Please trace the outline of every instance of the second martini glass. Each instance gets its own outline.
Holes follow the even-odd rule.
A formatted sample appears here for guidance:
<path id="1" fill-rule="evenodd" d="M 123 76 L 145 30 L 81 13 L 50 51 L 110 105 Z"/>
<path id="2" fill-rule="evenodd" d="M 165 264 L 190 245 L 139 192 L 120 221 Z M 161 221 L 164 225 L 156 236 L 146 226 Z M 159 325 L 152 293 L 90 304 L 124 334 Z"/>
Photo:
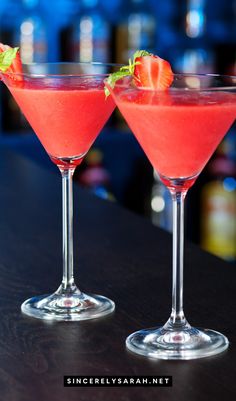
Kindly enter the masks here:
<path id="1" fill-rule="evenodd" d="M 21 309 L 26 314 L 40 319 L 61 320 L 85 320 L 99 317 L 111 313 L 115 306 L 111 300 L 103 296 L 97 295 L 88 295 L 80 291 L 74 282 L 73 271 L 73 203 L 72 180 L 73 174 L 76 168 L 81 162 L 115 107 L 112 99 L 105 99 L 103 87 L 103 81 L 106 76 L 103 70 L 109 67 L 98 63 L 85 64 L 81 63 L 57 63 L 53 64 L 34 64 L 24 65 L 22 74 L 7 73 L 2 78 L 54 163 L 58 166 L 62 176 L 63 214 L 63 274 L 62 283 L 55 293 L 48 295 L 37 296 L 27 300 L 23 303 Z"/>
<path id="2" fill-rule="evenodd" d="M 191 359 L 210 356 L 223 351 L 228 347 L 228 341 L 225 336 L 213 330 L 207 329 L 198 329 L 191 326 L 186 319 L 183 310 L 183 273 L 184 231 L 184 200 L 188 190 L 193 184 L 219 143 L 234 121 L 236 116 L 236 78 L 219 76 L 218 75 L 175 75 L 173 85 L 166 91 L 136 87 L 130 77 L 117 81 L 113 89 L 106 83 L 120 110 L 161 179 L 168 188 L 171 194 L 173 203 L 173 265 L 172 308 L 171 315 L 167 322 L 161 327 L 137 331 L 129 336 L 126 341 L 127 348 L 136 353 L 154 358 L 167 359 Z"/>

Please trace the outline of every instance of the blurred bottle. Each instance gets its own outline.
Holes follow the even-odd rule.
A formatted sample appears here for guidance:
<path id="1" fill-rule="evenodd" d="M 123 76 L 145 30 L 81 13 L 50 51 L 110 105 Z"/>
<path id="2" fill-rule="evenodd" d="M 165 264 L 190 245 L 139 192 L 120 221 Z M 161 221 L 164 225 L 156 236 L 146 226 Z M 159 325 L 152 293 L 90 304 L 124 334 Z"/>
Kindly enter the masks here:
<path id="1" fill-rule="evenodd" d="M 181 44 L 178 50 L 175 51 L 174 67 L 177 72 L 192 73 L 213 73 L 215 68 L 215 55 L 211 45 L 208 41 L 207 32 L 207 25 L 208 23 L 206 11 L 206 0 L 187 0 L 184 16 L 184 31 L 182 35 Z"/>
<path id="2" fill-rule="evenodd" d="M 43 20 L 39 0 L 22 0 L 21 4 L 18 2 L 21 6 L 18 10 L 17 16 L 11 26 L 11 34 L 12 40 L 11 42 L 13 46 L 19 46 L 23 63 L 40 62 L 47 62 L 47 38 L 46 25 Z M 15 133 L 29 129 L 29 125 L 15 101 L 8 91 L 4 87 L 2 99 L 2 128 L 4 132 L 13 132 Z M 7 8 L 7 13 L 11 14 L 11 9 Z"/>
<path id="3" fill-rule="evenodd" d="M 122 1 L 119 14 L 117 19 L 117 23 L 115 33 L 115 61 L 118 63 L 123 63 L 127 64 L 128 59 L 132 56 L 135 51 L 139 49 L 143 49 L 155 53 L 155 43 L 156 21 L 153 12 L 150 7 L 148 2 L 144 0 L 129 0 L 127 1 Z"/>
<path id="4" fill-rule="evenodd" d="M 236 260 L 236 166 L 234 157 L 235 155 L 235 140 L 230 140 L 226 137 L 216 154 L 215 158 L 208 164 L 208 171 L 210 175 L 210 181 L 205 184 L 202 190 L 201 201 L 202 206 L 201 211 L 201 244 L 204 249 L 217 255 L 227 260 L 232 261 Z"/>
<path id="5" fill-rule="evenodd" d="M 78 12 L 80 8 L 80 1 L 76 0 L 56 0 L 56 4 L 55 7 L 52 7 L 52 2 L 48 2 L 48 0 L 40 0 L 40 4 L 42 4 L 42 11 L 44 16 L 44 20 L 47 25 L 47 42 L 49 50 L 47 56 L 48 62 L 69 61 L 68 52 L 69 54 L 69 48 L 68 50 L 69 43 L 67 35 L 68 28 L 71 22 L 74 17 Z"/>
<path id="6" fill-rule="evenodd" d="M 122 0 L 118 13 L 114 31 L 113 34 L 113 41 L 114 53 L 113 57 L 116 63 L 128 64 L 128 61 L 133 55 L 136 50 L 143 49 L 155 54 L 155 45 L 156 23 L 153 12 L 148 2 L 144 0 Z M 114 125 L 123 132 L 128 132 L 129 130 L 126 123 L 120 113 L 117 108 L 113 115 Z"/>
<path id="7" fill-rule="evenodd" d="M 198 38 L 204 35 L 205 31 L 206 22 L 205 5 L 205 0 L 188 0 L 187 2 L 187 6 L 185 20 L 186 33 L 188 37 L 193 38 Z"/>
<path id="8" fill-rule="evenodd" d="M 83 168 L 78 174 L 78 182 L 83 186 L 90 189 L 94 194 L 101 198 L 105 199 L 114 200 L 114 197 L 111 192 L 110 187 L 110 174 L 103 165 L 103 155 L 101 151 L 95 148 L 90 150 L 85 159 L 85 162 Z"/>
<path id="9" fill-rule="evenodd" d="M 71 39 L 71 55 L 70 60 L 78 62 L 102 62 L 104 63 L 109 62 L 110 54 L 110 25 L 108 21 L 105 17 L 104 11 L 99 1 L 100 0 L 82 0 L 80 12 L 76 18 L 72 26 Z"/>
<path id="10" fill-rule="evenodd" d="M 0 34 L 1 42 L 5 44 L 13 45 L 13 32 L 15 24 L 17 20 L 17 17 L 19 13 L 19 5 L 16 0 L 1 0 L 0 3 Z"/>
<path id="11" fill-rule="evenodd" d="M 213 51 L 208 48 L 202 48 L 190 48 L 182 49 L 182 54 L 177 57 L 174 64 L 176 72 L 189 73 L 203 74 L 207 74 L 214 73 L 215 67 L 214 68 L 215 62 L 215 57 Z"/>
<path id="12" fill-rule="evenodd" d="M 22 16 L 20 20 L 15 29 L 14 38 L 15 38 L 14 42 L 19 44 L 21 53 L 21 58 L 23 63 L 40 62 L 47 62 L 47 35 L 46 24 L 43 18 L 39 0 L 22 0 Z"/>

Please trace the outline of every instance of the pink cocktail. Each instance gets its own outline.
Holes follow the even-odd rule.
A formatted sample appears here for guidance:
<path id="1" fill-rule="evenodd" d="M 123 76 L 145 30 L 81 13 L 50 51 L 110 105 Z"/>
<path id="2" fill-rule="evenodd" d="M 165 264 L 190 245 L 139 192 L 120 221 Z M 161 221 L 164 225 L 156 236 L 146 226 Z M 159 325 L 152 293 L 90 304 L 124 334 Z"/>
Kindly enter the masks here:
<path id="1" fill-rule="evenodd" d="M 164 326 L 135 332 L 127 338 L 126 345 L 131 351 L 146 356 L 163 359 L 190 359 L 204 357 L 220 353 L 228 347 L 228 341 L 225 336 L 213 330 L 192 328 L 186 319 L 183 310 L 183 259 L 184 227 L 184 199 L 188 190 L 193 184 L 218 145 L 233 123 L 236 117 L 236 77 L 228 77 L 213 75 L 187 75 L 175 75 L 171 87 L 165 90 L 150 89 L 146 87 L 136 86 L 134 77 L 127 77 L 117 81 L 113 87 L 106 80 L 106 85 L 117 105 L 127 122 L 162 181 L 169 188 L 173 202 L 173 274 L 172 297 L 172 311 L 170 317 Z"/>
<path id="2" fill-rule="evenodd" d="M 112 300 L 100 295 L 89 295 L 81 292 L 75 284 L 73 276 L 73 203 L 72 180 L 73 174 L 76 168 L 81 162 L 114 109 L 116 103 L 111 99 L 105 99 L 103 81 L 107 75 L 100 72 L 111 67 L 100 64 L 66 63 L 58 63 L 54 64 L 40 64 L 24 65 L 22 73 L 12 73 L 9 68 L 2 78 L 52 160 L 59 168 L 62 175 L 63 189 L 63 277 L 62 282 L 56 292 L 51 295 L 44 295 L 31 298 L 23 303 L 21 309 L 26 314 L 40 319 L 57 320 L 84 320 L 100 317 L 112 312 L 115 306 Z"/>
<path id="3" fill-rule="evenodd" d="M 102 77 L 95 78 L 91 77 L 86 78 L 78 77 L 66 82 L 66 79 L 62 79 L 58 82 L 56 88 L 49 84 L 45 86 L 42 84 L 41 79 L 36 79 L 36 82 L 30 82 L 25 84 L 23 88 L 19 87 L 9 86 L 11 92 L 25 116 L 37 135 L 47 152 L 53 160 L 59 164 L 61 159 L 69 158 L 71 163 L 81 162 L 83 157 L 88 151 L 110 115 L 114 108 L 114 102 L 110 99 L 105 100 Z"/>
<path id="4" fill-rule="evenodd" d="M 116 101 L 121 111 L 153 166 L 162 176 L 176 178 L 197 176 L 205 165 L 223 137 L 234 121 L 236 112 L 235 96 L 230 93 L 200 93 L 191 92 L 187 93 L 179 90 L 178 93 L 153 94 L 133 91 L 133 93 L 125 94 L 118 97 Z"/>

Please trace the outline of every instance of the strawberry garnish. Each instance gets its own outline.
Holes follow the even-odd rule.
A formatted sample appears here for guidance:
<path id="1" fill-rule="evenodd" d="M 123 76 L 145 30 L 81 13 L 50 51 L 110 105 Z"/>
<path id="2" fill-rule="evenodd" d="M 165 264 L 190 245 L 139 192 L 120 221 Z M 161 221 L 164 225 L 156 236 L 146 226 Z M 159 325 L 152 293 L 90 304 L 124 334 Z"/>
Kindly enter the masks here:
<path id="1" fill-rule="evenodd" d="M 169 62 L 157 56 L 151 55 L 147 55 L 149 56 L 137 57 L 135 60 L 134 77 L 136 86 L 141 87 L 157 90 L 164 90 L 168 88 L 172 84 L 174 76 L 170 66 Z"/>
<path id="2" fill-rule="evenodd" d="M 0 43 L 0 73 L 1 73 L 7 76 L 16 81 L 22 81 L 22 65 L 18 47 L 13 48 L 7 45 Z"/>
<path id="3" fill-rule="evenodd" d="M 108 97 L 110 93 L 109 88 L 114 88 L 116 82 L 121 79 L 129 76 L 133 77 L 133 83 L 135 86 L 149 89 L 154 90 L 165 90 L 170 87 L 173 81 L 174 77 L 170 64 L 167 61 L 144 50 L 139 50 L 134 53 L 133 60 L 129 59 L 129 65 L 121 67 L 119 71 L 109 75 L 105 82 L 106 82 L 105 93 Z"/>

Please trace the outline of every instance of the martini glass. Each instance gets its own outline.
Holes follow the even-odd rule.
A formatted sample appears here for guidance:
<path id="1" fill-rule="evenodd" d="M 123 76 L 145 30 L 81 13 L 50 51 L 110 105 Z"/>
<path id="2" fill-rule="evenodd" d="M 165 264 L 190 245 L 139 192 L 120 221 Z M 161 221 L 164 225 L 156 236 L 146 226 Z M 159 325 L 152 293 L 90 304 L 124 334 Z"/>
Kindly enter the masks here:
<path id="1" fill-rule="evenodd" d="M 36 296 L 25 301 L 21 307 L 22 312 L 34 318 L 64 321 L 75 320 L 85 320 L 99 317 L 111 313 L 115 308 L 114 302 L 104 296 L 96 295 L 88 295 L 80 291 L 74 282 L 73 271 L 73 203 L 72 180 L 73 174 L 76 168 L 81 162 L 114 109 L 115 105 L 112 99 L 105 99 L 103 82 L 106 75 L 104 70 L 112 69 L 112 65 L 108 66 L 98 63 L 55 63 L 51 64 L 33 64 L 23 65 L 23 74 L 10 73 L 1 77 L 13 96 L 53 162 L 58 166 L 62 176 L 63 226 L 63 276 L 61 286 L 51 295 Z"/>
<path id="2" fill-rule="evenodd" d="M 164 359 L 191 359 L 210 356 L 221 352 L 228 347 L 228 341 L 225 336 L 213 330 L 207 329 L 198 329 L 191 326 L 186 319 L 183 310 L 183 264 L 184 242 L 184 200 L 188 190 L 193 184 L 216 148 L 236 118 L 236 77 L 229 77 L 214 75 L 200 75 L 182 74 L 175 75 L 173 85 L 166 91 L 161 91 L 145 88 L 139 88 L 134 85 L 130 76 L 118 81 L 113 89 L 107 85 L 117 105 L 160 178 L 169 190 L 173 201 L 173 271 L 172 294 L 172 309 L 170 317 L 166 323 L 160 327 L 137 331 L 129 336 L 126 341 L 127 348 L 136 353 L 150 357 Z"/>

